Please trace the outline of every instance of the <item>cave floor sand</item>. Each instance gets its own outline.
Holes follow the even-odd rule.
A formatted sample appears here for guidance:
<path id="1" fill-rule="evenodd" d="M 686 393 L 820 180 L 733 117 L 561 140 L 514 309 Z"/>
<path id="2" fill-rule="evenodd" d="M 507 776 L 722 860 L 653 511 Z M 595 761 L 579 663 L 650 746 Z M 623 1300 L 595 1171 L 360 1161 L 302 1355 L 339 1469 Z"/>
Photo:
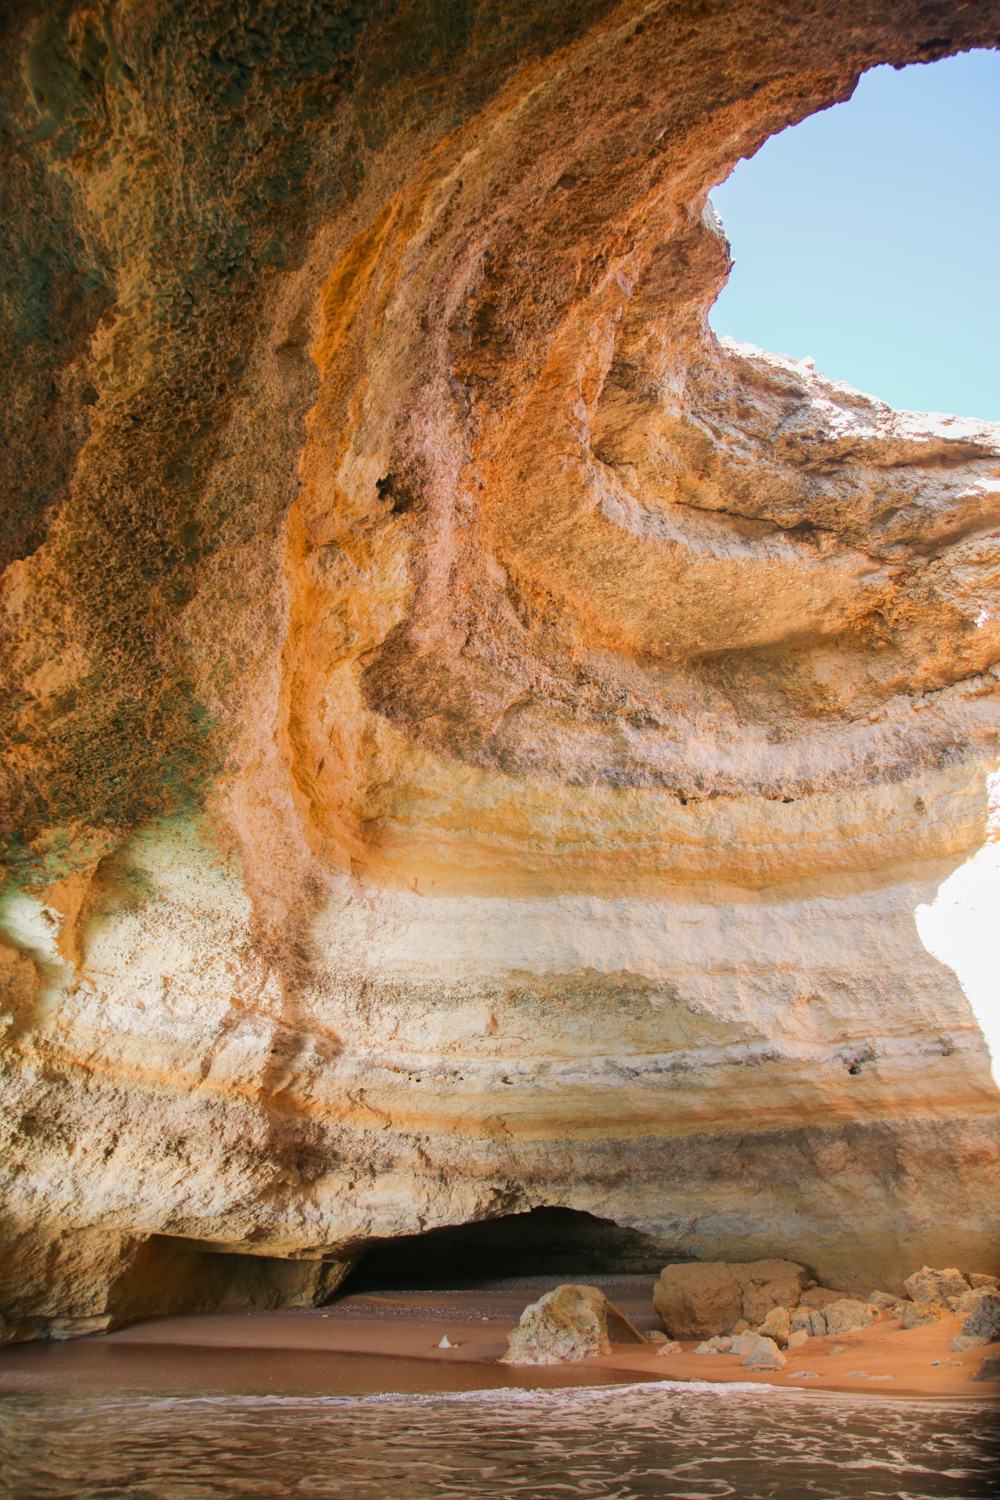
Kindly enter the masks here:
<path id="1" fill-rule="evenodd" d="M 263 1390 L 271 1392 L 358 1395 L 380 1391 L 427 1392 L 523 1387 L 536 1388 L 658 1380 L 735 1382 L 875 1396 L 998 1399 L 1000 1382 L 972 1382 L 984 1349 L 955 1354 L 948 1343 L 960 1330 L 960 1320 L 952 1317 L 906 1332 L 893 1320 L 849 1334 L 815 1339 L 791 1353 L 779 1372 L 755 1373 L 743 1369 L 737 1356 L 695 1354 L 695 1342 L 685 1342 L 679 1355 L 660 1356 L 654 1347 L 615 1346 L 610 1354 L 571 1365 L 518 1367 L 497 1363 L 523 1306 L 537 1291 L 526 1282 L 457 1291 L 363 1293 L 343 1298 L 326 1309 L 165 1317 L 134 1324 L 114 1332 L 60 1344 L 14 1346 L 0 1352 L 0 1391 L 89 1388 L 163 1390 Z M 646 1330 L 658 1325 L 649 1302 L 636 1296 L 636 1287 L 621 1286 L 618 1304 Z M 440 1348 L 443 1335 L 453 1347 Z"/>

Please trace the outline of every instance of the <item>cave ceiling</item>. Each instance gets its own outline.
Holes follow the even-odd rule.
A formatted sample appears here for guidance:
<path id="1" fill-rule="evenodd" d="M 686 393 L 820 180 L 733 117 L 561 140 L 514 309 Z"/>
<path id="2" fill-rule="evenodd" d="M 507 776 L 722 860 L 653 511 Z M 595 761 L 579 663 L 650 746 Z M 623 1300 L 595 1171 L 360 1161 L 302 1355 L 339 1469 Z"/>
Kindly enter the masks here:
<path id="1" fill-rule="evenodd" d="M 897 0 L 535 0 L 365 4 L 358 0 L 65 0 L 5 6 L 2 56 L 2 661 L 0 665 L 0 1088 L 9 1336 L 94 1329 L 155 1301 L 173 1245 L 173 1305 L 197 1306 L 208 1254 L 345 1266 L 367 1240 L 549 1205 L 587 1210 L 691 1255 L 791 1255 L 835 1278 L 862 1264 L 892 1280 L 939 1254 L 1000 1270 L 998 1096 L 980 1026 L 954 973 L 921 945 L 913 914 L 987 838 L 1000 720 L 1000 427 L 963 418 L 898 412 L 789 358 L 715 338 L 707 318 L 732 262 L 708 193 L 773 133 L 849 96 L 862 72 L 999 44 L 1000 4 Z M 326 1273 L 295 1282 L 295 1296 L 326 1294 Z"/>

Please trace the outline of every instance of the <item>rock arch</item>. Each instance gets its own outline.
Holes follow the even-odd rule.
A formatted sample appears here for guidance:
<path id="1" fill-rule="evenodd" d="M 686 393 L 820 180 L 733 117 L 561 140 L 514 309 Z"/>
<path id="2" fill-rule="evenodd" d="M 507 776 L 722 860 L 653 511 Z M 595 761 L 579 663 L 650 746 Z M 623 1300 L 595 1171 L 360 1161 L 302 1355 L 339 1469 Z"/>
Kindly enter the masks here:
<path id="1" fill-rule="evenodd" d="M 998 1101 L 981 1035 L 954 977 L 920 945 L 912 913 L 985 835 L 987 771 L 996 763 L 998 624 L 980 617 L 997 590 L 997 429 L 898 413 L 781 358 L 719 345 L 706 319 L 729 258 L 706 193 L 770 133 L 848 94 L 861 70 L 996 42 L 996 4 L 532 4 L 180 7 L 10 8 L 4 80 L 11 220 L 75 288 L 71 338 L 6 369 L 13 401 L 53 403 L 44 485 L 18 466 L 19 556 L 5 572 L 7 857 L 4 891 L 7 1330 L 16 1337 L 103 1316 L 130 1248 L 149 1235 L 326 1264 L 367 1240 L 550 1205 L 590 1212 L 702 1256 L 794 1255 L 825 1276 L 898 1278 L 922 1258 L 997 1268 Z M 13 325 L 23 333 L 38 309 L 15 288 Z"/>

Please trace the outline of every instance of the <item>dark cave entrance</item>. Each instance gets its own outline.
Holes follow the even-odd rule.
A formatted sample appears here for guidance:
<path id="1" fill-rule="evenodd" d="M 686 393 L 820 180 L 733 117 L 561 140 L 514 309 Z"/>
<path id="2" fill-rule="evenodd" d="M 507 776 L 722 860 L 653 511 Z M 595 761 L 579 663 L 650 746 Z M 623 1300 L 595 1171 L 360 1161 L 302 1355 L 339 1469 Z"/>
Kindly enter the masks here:
<path id="1" fill-rule="evenodd" d="M 584 1212 L 561 1207 L 540 1207 L 521 1213 L 429 1230 L 419 1234 L 370 1241 L 358 1265 L 339 1290 L 341 1295 L 392 1290 L 460 1290 L 510 1278 L 547 1277 L 569 1280 L 598 1276 L 656 1276 L 665 1264 L 685 1258 L 675 1248 L 653 1236 Z"/>

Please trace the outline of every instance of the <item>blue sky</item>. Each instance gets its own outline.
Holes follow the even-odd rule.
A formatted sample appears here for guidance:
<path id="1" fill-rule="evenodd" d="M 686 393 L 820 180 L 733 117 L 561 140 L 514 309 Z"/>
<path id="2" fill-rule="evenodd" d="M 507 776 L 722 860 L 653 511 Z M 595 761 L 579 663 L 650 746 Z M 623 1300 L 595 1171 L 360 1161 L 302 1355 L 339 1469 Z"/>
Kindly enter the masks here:
<path id="1" fill-rule="evenodd" d="M 898 407 L 1000 419 L 1000 51 L 979 51 L 931 64 L 872 70 L 862 78 L 851 100 L 820 113 L 772 138 L 710 195 L 729 237 L 736 265 L 709 318 L 714 330 L 795 357 L 813 356 L 817 371 L 849 383 Z"/>

